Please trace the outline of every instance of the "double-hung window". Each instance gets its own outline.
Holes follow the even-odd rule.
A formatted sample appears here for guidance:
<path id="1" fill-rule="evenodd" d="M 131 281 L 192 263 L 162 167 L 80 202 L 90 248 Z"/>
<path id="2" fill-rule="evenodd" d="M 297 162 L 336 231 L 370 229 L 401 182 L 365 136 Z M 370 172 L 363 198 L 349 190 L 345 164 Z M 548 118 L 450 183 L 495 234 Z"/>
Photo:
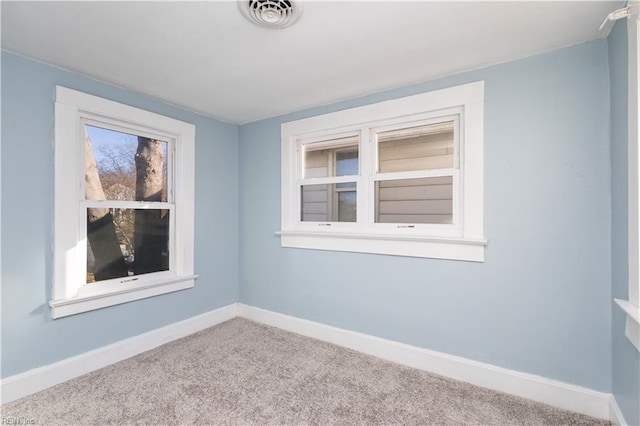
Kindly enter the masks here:
<path id="1" fill-rule="evenodd" d="M 282 124 L 282 217 L 281 242 L 284 247 L 292 247 L 477 261 L 484 261 L 483 197 L 483 82 L 469 84 Z"/>
<path id="2" fill-rule="evenodd" d="M 331 139 L 327 139 L 300 141 L 299 149 L 303 155 L 301 159 L 303 163 L 302 174 L 299 187 L 301 212 L 300 217 L 303 222 L 317 222 L 329 225 L 333 222 L 343 223 L 356 222 L 357 210 L 358 147 L 358 137 L 354 134 L 348 135 L 333 135 Z"/>
<path id="3" fill-rule="evenodd" d="M 57 87 L 55 109 L 55 158 L 54 269 L 53 296 L 50 305 L 55 318 L 188 288 L 194 286 L 193 262 L 194 126 L 181 121 L 62 87 Z"/>

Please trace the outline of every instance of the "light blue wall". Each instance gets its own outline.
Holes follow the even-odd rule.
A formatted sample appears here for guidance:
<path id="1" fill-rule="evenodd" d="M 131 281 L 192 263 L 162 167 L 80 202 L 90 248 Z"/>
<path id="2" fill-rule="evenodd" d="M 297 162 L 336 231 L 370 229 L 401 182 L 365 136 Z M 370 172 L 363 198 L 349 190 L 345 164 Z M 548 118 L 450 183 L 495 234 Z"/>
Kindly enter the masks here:
<path id="1" fill-rule="evenodd" d="M 611 279 L 625 270 L 611 267 L 611 204 L 616 215 L 625 210 L 617 198 L 616 173 L 612 201 L 609 141 L 609 86 L 607 41 L 600 40 L 538 56 L 263 121 L 235 127 L 99 82 L 9 54 L 2 53 L 2 274 L 2 378 L 38 367 L 238 301 L 280 312 L 607 392 L 611 391 Z M 479 80 L 486 80 L 485 140 L 485 203 L 486 233 L 489 243 L 484 264 L 436 260 L 281 248 L 274 231 L 280 228 L 280 126 L 282 122 Z M 196 269 L 201 277 L 194 289 L 52 321 L 46 305 L 50 295 L 53 188 L 53 89 L 56 83 L 197 124 L 196 171 Z M 620 230 L 613 221 L 614 245 L 620 245 Z M 624 341 L 614 338 L 614 358 L 620 360 L 615 346 Z M 620 154 L 613 148 L 613 166 Z"/>
<path id="2" fill-rule="evenodd" d="M 611 301 L 615 298 L 628 299 L 628 237 L 627 168 L 628 84 L 628 52 L 626 19 L 616 24 L 608 38 L 611 97 L 611 130 L 612 208 L 612 294 Z M 612 302 L 612 390 L 627 422 L 632 425 L 640 425 L 640 354 L 626 337 L 624 333 L 626 315 Z"/>
<path id="3" fill-rule="evenodd" d="M 611 390 L 611 311 L 609 109 L 607 41 L 599 40 L 558 51 L 416 85 L 241 126 L 239 131 L 240 151 L 240 301 L 250 305 L 505 367 L 607 392 Z M 275 233 L 280 227 L 280 126 L 283 122 L 478 80 L 485 80 L 485 208 L 487 247 L 485 263 L 478 263 L 282 248 Z"/>
<path id="4" fill-rule="evenodd" d="M 3 52 L 2 57 L 2 260 L 2 363 L 1 374 L 5 377 L 56 361 L 233 303 L 237 300 L 238 265 L 237 218 L 238 193 L 237 170 L 238 156 L 237 127 L 192 113 L 137 94 Z M 200 277 L 192 289 L 51 321 L 47 303 L 51 295 L 52 254 L 53 164 L 54 88 L 58 84 L 196 124 L 196 213 L 195 268 Z"/>

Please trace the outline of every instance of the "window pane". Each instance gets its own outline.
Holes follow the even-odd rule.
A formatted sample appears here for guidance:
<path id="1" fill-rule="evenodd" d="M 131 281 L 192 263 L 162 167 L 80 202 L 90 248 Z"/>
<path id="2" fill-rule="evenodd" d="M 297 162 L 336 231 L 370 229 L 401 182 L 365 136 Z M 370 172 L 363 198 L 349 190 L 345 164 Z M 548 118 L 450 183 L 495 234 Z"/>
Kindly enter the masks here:
<path id="1" fill-rule="evenodd" d="M 358 175 L 358 140 L 352 137 L 325 142 L 309 144 L 305 145 L 304 152 L 304 178 L 312 178 L 342 176 Z"/>
<path id="2" fill-rule="evenodd" d="M 153 209 L 87 208 L 87 283 L 116 278 L 120 278 L 149 273 L 169 270 L 169 210 Z"/>
<path id="3" fill-rule="evenodd" d="M 375 184 L 376 223 L 401 223 L 405 224 L 418 223 L 451 224 L 453 217 L 453 188 L 451 176 L 442 177 L 378 181 Z"/>
<path id="4" fill-rule="evenodd" d="M 356 200 L 357 194 L 356 190 L 349 190 L 347 191 L 340 191 L 337 193 L 338 203 L 338 222 L 356 222 Z"/>
<path id="5" fill-rule="evenodd" d="M 378 171 L 382 173 L 411 171 L 454 167 L 454 139 L 453 122 L 435 124 L 378 133 Z"/>
<path id="6" fill-rule="evenodd" d="M 356 222 L 356 196 L 357 194 L 355 181 L 346 183 L 336 184 L 303 185 L 301 189 L 301 220 L 306 221 L 329 222 Z"/>
<path id="7" fill-rule="evenodd" d="M 168 142 L 156 140 L 112 130 L 86 125 L 85 162 L 85 199 L 90 200 L 155 201 L 167 202 L 167 156 Z"/>
<path id="8" fill-rule="evenodd" d="M 346 151 L 336 151 L 336 176 L 341 176 L 358 175 L 358 153 L 357 148 L 354 151 L 353 149 Z"/>

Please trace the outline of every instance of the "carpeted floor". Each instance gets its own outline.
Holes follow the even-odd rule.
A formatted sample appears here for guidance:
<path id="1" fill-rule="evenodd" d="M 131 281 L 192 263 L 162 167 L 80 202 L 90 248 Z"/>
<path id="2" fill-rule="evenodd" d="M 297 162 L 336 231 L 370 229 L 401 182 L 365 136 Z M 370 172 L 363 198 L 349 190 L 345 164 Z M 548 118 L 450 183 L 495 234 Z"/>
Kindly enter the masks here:
<path id="1" fill-rule="evenodd" d="M 462 425 L 602 425 L 610 423 L 398 365 L 336 346 L 238 318 L 227 322 L 6 405 L 2 406 L 2 417 L 34 420 L 36 424 L 133 424 L 300 425 L 415 425 L 419 424 Z"/>

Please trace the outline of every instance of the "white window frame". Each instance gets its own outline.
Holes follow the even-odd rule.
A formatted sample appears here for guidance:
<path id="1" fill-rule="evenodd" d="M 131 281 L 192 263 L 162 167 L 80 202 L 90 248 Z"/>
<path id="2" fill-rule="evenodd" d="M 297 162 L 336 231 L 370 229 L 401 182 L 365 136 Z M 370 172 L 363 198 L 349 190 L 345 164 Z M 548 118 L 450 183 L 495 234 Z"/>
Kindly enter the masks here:
<path id="1" fill-rule="evenodd" d="M 282 247 L 303 248 L 483 262 L 485 249 L 483 206 L 484 190 L 484 81 L 472 83 L 285 123 L 281 125 L 282 149 L 282 217 L 280 234 Z M 375 132 L 447 121 L 448 117 L 455 117 L 460 122 L 455 138 L 455 157 L 459 165 L 459 181 L 454 187 L 454 225 L 417 224 L 413 225 L 374 223 L 374 180 L 390 178 L 398 179 L 425 176 L 437 176 L 442 170 L 377 174 Z M 299 184 L 336 182 L 334 181 L 357 181 L 357 223 L 340 222 L 322 223 L 301 221 Z M 301 145 L 353 134 L 359 135 L 359 174 L 355 177 L 301 179 Z"/>
<path id="2" fill-rule="evenodd" d="M 302 153 L 307 145 L 314 145 L 314 149 L 324 149 L 328 148 L 333 149 L 349 151 L 353 144 L 350 139 L 359 140 L 359 132 L 352 132 L 345 134 L 337 134 L 323 135 L 323 137 L 296 141 L 296 149 Z M 336 154 L 340 151 L 334 151 L 327 157 L 327 177 L 321 179 L 317 178 L 306 179 L 306 176 L 300 179 L 301 185 L 320 185 L 325 184 L 348 183 L 356 182 L 356 188 L 358 180 L 357 176 L 334 176 L 336 164 Z M 353 191 L 352 187 L 339 188 L 334 187 L 331 193 L 327 193 L 327 200 L 328 210 L 334 215 L 338 215 L 338 193 L 343 192 Z M 295 160 L 298 161 L 296 169 L 301 176 L 304 172 L 304 154 Z M 301 193 L 296 190 L 297 203 L 302 203 Z M 335 141 L 343 139 L 342 143 Z M 361 160 L 358 156 L 358 164 Z M 343 140 L 348 138 L 349 142 Z M 336 227 L 341 225 L 336 223 Z"/>
<path id="3" fill-rule="evenodd" d="M 628 31 L 628 182 L 628 275 L 629 284 L 628 300 L 615 299 L 616 303 L 624 310 L 627 315 L 625 327 L 625 334 L 636 348 L 640 352 L 640 212 L 640 158 L 639 141 L 640 129 L 639 108 L 640 88 L 638 82 L 640 78 L 639 50 L 640 46 L 639 16 L 636 11 L 628 17 L 627 25 Z M 628 4 L 631 10 L 637 10 L 640 2 L 631 0 Z"/>
<path id="4" fill-rule="evenodd" d="M 51 314 L 54 319 L 193 287 L 197 277 L 194 273 L 194 190 L 195 126 L 185 122 L 56 85 L 54 158 L 55 188 L 54 215 L 54 270 L 51 306 Z M 154 203 L 115 201 L 105 201 L 103 205 L 112 207 L 117 204 L 124 208 L 158 208 L 169 209 L 173 232 L 170 236 L 170 266 L 168 271 L 138 275 L 133 277 L 86 284 L 86 207 L 101 205 L 100 201 L 85 201 L 84 190 L 84 124 L 96 126 L 169 141 L 169 156 L 173 164 L 169 169 L 168 190 L 173 192 L 173 203 Z"/>

